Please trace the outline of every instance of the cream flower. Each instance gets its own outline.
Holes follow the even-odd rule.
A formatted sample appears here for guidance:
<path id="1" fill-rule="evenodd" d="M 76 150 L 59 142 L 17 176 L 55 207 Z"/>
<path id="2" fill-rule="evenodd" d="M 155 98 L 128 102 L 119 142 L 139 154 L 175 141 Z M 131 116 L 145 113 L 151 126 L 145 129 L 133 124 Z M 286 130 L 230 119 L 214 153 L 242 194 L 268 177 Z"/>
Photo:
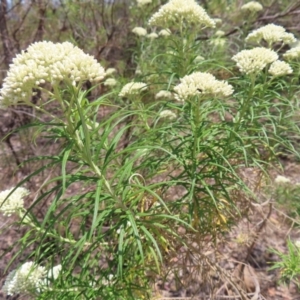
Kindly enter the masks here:
<path id="1" fill-rule="evenodd" d="M 114 78 L 109 78 L 105 80 L 103 84 L 105 85 L 103 86 L 114 86 L 118 83 L 117 82 Z"/>
<path id="2" fill-rule="evenodd" d="M 281 76 L 289 74 L 291 74 L 293 71 L 291 67 L 288 63 L 278 60 L 276 60 L 276 61 L 272 63 L 268 71 L 271 75 L 276 76 Z"/>
<path id="3" fill-rule="evenodd" d="M 52 280 L 56 280 L 58 277 L 62 269 L 62 265 L 59 264 L 50 269 L 46 275 L 45 278 L 41 278 L 37 284 L 39 288 L 47 287 Z"/>
<path id="4" fill-rule="evenodd" d="M 141 7 L 148 4 L 152 3 L 152 0 L 137 0 L 137 6 L 140 7 Z"/>
<path id="5" fill-rule="evenodd" d="M 27 196 L 30 192 L 26 189 L 21 187 L 18 187 L 14 192 L 13 190 L 14 188 L 0 192 L 0 210 L 4 215 L 9 216 L 14 213 L 19 211 L 20 210 L 24 207 L 24 202 L 23 198 Z"/>
<path id="6" fill-rule="evenodd" d="M 89 81 L 94 82 L 104 79 L 105 73 L 103 67 L 91 56 L 85 53 L 79 48 L 68 42 L 53 44 L 55 43 L 43 41 L 31 44 L 26 50 L 16 56 L 10 66 L 7 76 L 4 80 L 2 89 L 0 91 L 0 106 L 4 106 L 14 105 L 20 102 L 27 102 L 30 98 L 32 94 L 32 90 L 47 82 L 53 84 L 57 84 L 62 81 L 67 81 L 76 84 L 76 82 Z"/>
<path id="7" fill-rule="evenodd" d="M 176 119 L 177 117 L 177 115 L 175 113 L 170 110 L 164 110 L 162 111 L 161 111 L 159 115 L 161 119 L 162 118 L 172 120 Z"/>
<path id="8" fill-rule="evenodd" d="M 176 93 L 175 98 L 179 101 L 184 101 L 193 96 L 199 95 L 203 95 L 221 97 L 225 97 L 230 95 L 233 93 L 233 89 L 231 85 L 224 81 L 219 81 L 212 75 L 208 73 L 195 72 L 180 79 L 181 83 L 177 85 L 174 89 Z"/>
<path id="9" fill-rule="evenodd" d="M 211 39 L 209 42 L 209 44 L 215 46 L 213 47 L 217 47 L 221 48 L 224 47 L 226 43 L 226 39 L 224 38 L 214 38 L 216 39 Z"/>
<path id="10" fill-rule="evenodd" d="M 151 39 L 155 39 L 158 38 L 158 34 L 154 32 L 153 32 L 149 34 L 148 33 L 147 38 Z"/>
<path id="11" fill-rule="evenodd" d="M 242 5 L 241 9 L 242 11 L 246 11 L 257 12 L 263 10 L 263 7 L 259 2 L 255 1 L 251 1 L 246 4 Z"/>
<path id="12" fill-rule="evenodd" d="M 119 97 L 125 97 L 130 95 L 134 95 L 138 94 L 147 89 L 147 84 L 142 82 L 132 82 L 128 83 L 124 86 L 119 94 Z"/>
<path id="13" fill-rule="evenodd" d="M 218 18 L 213 18 L 214 22 L 215 22 L 216 26 L 220 26 L 222 23 L 223 22 L 222 19 Z"/>
<path id="14" fill-rule="evenodd" d="M 137 27 L 133 28 L 132 32 L 137 35 L 140 36 L 146 36 L 147 34 L 147 30 L 145 28 L 141 27 Z"/>
<path id="15" fill-rule="evenodd" d="M 257 47 L 250 50 L 243 50 L 231 58 L 236 62 L 239 69 L 242 73 L 251 74 L 257 73 L 261 71 L 269 64 L 273 62 L 278 59 L 278 57 L 277 53 L 272 50 L 262 47 Z"/>
<path id="16" fill-rule="evenodd" d="M 11 295 L 21 293 L 25 293 L 38 289 L 39 286 L 46 272 L 44 267 L 38 266 L 32 262 L 28 262 L 23 264 L 20 268 L 13 271 L 7 276 L 5 283 L 3 287 L 3 290 L 6 294 Z"/>
<path id="17" fill-rule="evenodd" d="M 135 74 L 137 75 L 141 75 L 142 73 L 141 67 L 139 65 L 136 67 Z"/>
<path id="18" fill-rule="evenodd" d="M 277 176 L 275 179 L 275 183 L 281 184 L 281 183 L 285 184 L 286 183 L 290 183 L 291 181 L 290 179 L 284 176 L 278 175 Z"/>
<path id="19" fill-rule="evenodd" d="M 149 23 L 150 26 L 167 26 L 170 24 L 179 24 L 183 20 L 188 24 L 197 24 L 198 26 L 209 27 L 215 27 L 215 21 L 209 17 L 204 9 L 200 6 L 199 6 L 195 0 L 171 0 L 161 7 L 158 12 L 157 12 L 150 18 Z"/>
<path id="20" fill-rule="evenodd" d="M 59 264 L 59 265 L 54 266 L 53 268 L 49 270 L 47 274 L 47 278 L 57 279 L 61 271 L 62 267 L 63 266 Z"/>
<path id="21" fill-rule="evenodd" d="M 160 36 L 170 36 L 171 35 L 171 31 L 168 29 L 163 29 L 157 34 Z"/>
<path id="22" fill-rule="evenodd" d="M 300 40 L 297 39 L 294 43 L 292 43 L 289 45 L 291 48 L 300 47 Z"/>
<path id="23" fill-rule="evenodd" d="M 283 56 L 284 58 L 289 60 L 298 59 L 300 58 L 300 46 L 296 46 L 298 47 L 294 47 L 284 53 Z"/>
<path id="24" fill-rule="evenodd" d="M 225 35 L 225 32 L 221 30 L 217 30 L 215 33 L 215 36 L 221 37 Z"/>
<path id="25" fill-rule="evenodd" d="M 117 72 L 118 71 L 114 68 L 109 68 L 106 70 L 105 71 L 106 76 L 112 75 L 113 74 Z"/>
<path id="26" fill-rule="evenodd" d="M 270 45 L 277 42 L 282 42 L 285 44 L 290 44 L 296 41 L 296 40 L 293 34 L 289 33 L 287 33 L 283 27 L 278 25 L 273 24 L 269 24 L 267 25 L 262 27 L 250 33 L 246 38 L 246 42 L 251 42 L 260 43 L 262 39 L 263 40 L 264 40 Z"/>
<path id="27" fill-rule="evenodd" d="M 172 93 L 170 91 L 163 90 L 159 91 L 155 96 L 155 99 L 160 99 L 164 98 L 165 99 L 172 99 L 173 97 Z"/>

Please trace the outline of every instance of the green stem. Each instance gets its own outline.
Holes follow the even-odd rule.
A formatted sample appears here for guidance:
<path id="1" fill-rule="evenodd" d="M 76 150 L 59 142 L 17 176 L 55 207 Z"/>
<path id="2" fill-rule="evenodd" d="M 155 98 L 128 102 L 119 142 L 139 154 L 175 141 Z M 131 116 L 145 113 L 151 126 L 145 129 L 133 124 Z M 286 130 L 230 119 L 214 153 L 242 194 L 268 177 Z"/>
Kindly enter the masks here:
<path id="1" fill-rule="evenodd" d="M 251 85 L 249 93 L 247 99 L 244 100 L 241 106 L 241 109 L 237 121 L 236 119 L 233 128 L 232 132 L 231 130 L 230 133 L 228 143 L 230 145 L 232 142 L 234 138 L 234 134 L 237 132 L 240 125 L 243 120 L 245 114 L 248 110 L 249 109 L 249 105 L 251 102 L 254 91 L 256 75 L 253 75 L 250 77 L 251 81 Z M 228 147 L 224 153 L 225 157 L 227 156 L 227 152 L 226 151 L 230 149 L 230 147 Z"/>
<path id="2" fill-rule="evenodd" d="M 23 210 L 19 212 L 19 217 L 24 220 L 23 221 L 22 223 L 31 227 L 35 229 L 35 230 L 44 234 L 48 237 L 52 237 L 60 240 L 65 242 L 69 244 L 76 244 L 78 241 L 62 237 L 53 233 L 47 231 L 35 225 L 32 221 L 28 215 L 26 210 Z M 85 242 L 86 247 L 87 246 L 89 246 L 93 243 Z M 102 243 L 100 244 L 106 245 L 109 243 Z"/>
<path id="3" fill-rule="evenodd" d="M 192 156 L 194 173 L 196 171 L 197 165 L 196 160 L 198 152 L 198 130 L 200 123 L 200 112 L 199 101 L 198 97 L 194 97 L 196 101 L 191 104 L 192 111 L 193 117 L 193 139 L 194 139 Z"/>
<path id="4" fill-rule="evenodd" d="M 122 209 L 127 210 L 126 206 L 123 203 L 119 198 L 117 198 L 112 189 L 111 186 L 104 176 L 99 168 L 97 167 L 92 158 L 90 134 L 86 123 L 86 118 L 84 115 L 84 111 L 83 111 L 81 103 L 83 103 L 83 101 L 84 93 L 82 93 L 78 99 L 75 94 L 76 102 L 76 110 L 78 111 L 83 130 L 84 136 L 84 144 L 82 141 L 79 135 L 78 130 L 75 130 L 75 139 L 79 148 L 82 153 L 82 158 L 90 167 L 96 174 L 100 179 L 104 181 L 104 184 L 112 198 L 119 204 Z M 148 128 L 149 130 L 149 125 Z"/>

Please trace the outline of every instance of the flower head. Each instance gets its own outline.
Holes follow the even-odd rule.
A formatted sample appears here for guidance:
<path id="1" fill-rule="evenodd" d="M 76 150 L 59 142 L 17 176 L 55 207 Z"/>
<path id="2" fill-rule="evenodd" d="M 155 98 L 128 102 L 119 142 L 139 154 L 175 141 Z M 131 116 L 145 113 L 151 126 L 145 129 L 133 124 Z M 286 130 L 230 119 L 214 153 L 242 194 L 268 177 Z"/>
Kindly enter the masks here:
<path id="1" fill-rule="evenodd" d="M 155 99 L 160 99 L 164 98 L 165 99 L 172 99 L 173 97 L 172 93 L 170 91 L 163 90 L 159 91 L 155 96 Z"/>
<path id="2" fill-rule="evenodd" d="M 283 56 L 284 58 L 289 60 L 298 59 L 300 58 L 300 46 L 295 46 L 297 47 L 294 47 L 284 53 Z"/>
<path id="3" fill-rule="evenodd" d="M 272 63 L 268 71 L 271 75 L 276 76 L 281 76 L 289 74 L 291 74 L 293 71 L 291 67 L 288 63 L 278 60 L 276 60 L 276 61 Z"/>
<path id="4" fill-rule="evenodd" d="M 142 82 L 132 82 L 128 83 L 124 86 L 119 94 L 119 97 L 125 97 L 130 95 L 134 95 L 138 94 L 147 89 L 147 84 Z"/>
<path id="5" fill-rule="evenodd" d="M 149 34 L 148 33 L 147 38 L 151 39 L 155 39 L 158 38 L 158 34 L 154 32 L 153 32 Z"/>
<path id="6" fill-rule="evenodd" d="M 7 276 L 5 283 L 3 287 L 3 290 L 6 294 L 11 295 L 21 293 L 26 293 L 32 290 L 36 290 L 40 284 L 41 281 L 45 275 L 45 268 L 40 266 L 35 265 L 33 262 L 28 262 L 23 264 L 20 268 L 13 271 Z"/>
<path id="7" fill-rule="evenodd" d="M 224 81 L 220 81 L 215 78 L 212 74 L 199 72 L 195 72 L 180 79 L 181 83 L 177 85 L 174 89 L 176 93 L 175 98 L 179 101 L 186 101 L 189 97 L 199 95 L 204 95 L 220 97 L 225 97 L 230 95 L 233 93 L 233 89 L 231 85 Z"/>
<path id="8" fill-rule="evenodd" d="M 277 42 L 281 42 L 285 44 L 290 44 L 296 41 L 296 40 L 293 34 L 289 33 L 287 33 L 284 27 L 273 24 L 269 24 L 267 25 L 262 27 L 250 33 L 246 38 L 246 42 L 251 42 L 260 43 L 262 39 L 263 40 L 264 40 L 270 45 Z"/>
<path id="9" fill-rule="evenodd" d="M 47 274 L 47 278 L 50 278 L 54 279 L 54 280 L 58 278 L 60 271 L 61 273 L 62 265 L 59 264 L 59 265 L 54 266 L 53 268 L 49 270 Z"/>
<path id="10" fill-rule="evenodd" d="M 88 80 L 92 82 L 98 81 L 103 79 L 105 75 L 104 68 L 91 56 L 85 53 L 79 48 L 68 42 L 53 44 L 55 43 L 43 41 L 34 43 L 29 46 L 26 51 L 22 51 L 22 53 L 17 55 L 10 67 L 7 76 L 4 80 L 3 86 L 0 92 L 0 106 L 6 106 L 28 101 L 31 97 L 33 88 L 37 88 L 42 84 L 48 82 L 52 84 L 56 84 L 64 80 L 73 83 L 80 82 Z"/>
<path id="11" fill-rule="evenodd" d="M 257 73 L 261 71 L 269 64 L 273 62 L 278 59 L 278 57 L 277 53 L 272 50 L 262 47 L 257 47 L 250 50 L 243 50 L 231 58 L 236 62 L 238 67 L 241 72 L 248 74 L 253 74 Z"/>
<path id="12" fill-rule="evenodd" d="M 1 212 L 5 215 L 9 216 L 14 213 L 17 212 L 24 207 L 24 202 L 23 198 L 28 195 L 29 195 L 29 191 L 27 189 L 20 187 L 18 187 L 15 191 L 14 188 L 0 192 L 0 212 Z M 13 192 L 12 193 L 12 194 L 9 193 Z"/>
<path id="13" fill-rule="evenodd" d="M 106 76 L 107 76 L 111 75 L 117 72 L 118 71 L 114 68 L 108 68 L 108 70 L 107 68 L 105 72 Z"/>
<path id="14" fill-rule="evenodd" d="M 220 26 L 222 23 L 222 19 L 218 18 L 213 18 L 214 22 L 215 22 L 216 26 Z"/>
<path id="15" fill-rule="evenodd" d="M 170 36 L 171 35 L 171 31 L 168 29 L 163 29 L 157 34 L 160 36 Z"/>
<path id="16" fill-rule="evenodd" d="M 259 2 L 255 1 L 251 1 L 247 3 L 243 5 L 242 5 L 241 9 L 242 11 L 246 11 L 257 12 L 263 10 L 263 7 Z"/>
<path id="17" fill-rule="evenodd" d="M 215 27 L 215 21 L 209 17 L 204 9 L 200 6 L 199 6 L 195 0 L 171 0 L 164 5 L 150 18 L 149 23 L 150 26 L 162 26 L 164 27 L 170 24 L 178 24 L 182 19 L 188 24 L 195 24 L 200 25 L 206 27 Z"/>
<path id="18" fill-rule="evenodd" d="M 221 48 L 224 47 L 226 43 L 226 39 L 225 38 L 221 38 L 219 37 L 217 38 L 211 39 L 209 42 L 209 44 L 215 46 L 213 47 L 217 47 Z"/>
<path id="19" fill-rule="evenodd" d="M 152 0 L 137 0 L 137 6 L 140 7 L 141 7 L 148 4 L 152 3 Z"/>
<path id="20" fill-rule="evenodd" d="M 146 36 L 147 34 L 147 30 L 145 28 L 141 27 L 137 27 L 133 28 L 132 32 L 137 35 L 140 36 Z"/>
<path id="21" fill-rule="evenodd" d="M 118 83 L 117 82 L 114 78 L 109 78 L 105 80 L 103 84 L 105 85 L 103 86 L 114 86 Z"/>
<path id="22" fill-rule="evenodd" d="M 290 179 L 286 177 L 281 175 L 277 175 L 277 177 L 275 179 L 275 183 L 280 183 L 278 184 L 285 183 L 290 183 L 291 181 Z"/>
<path id="23" fill-rule="evenodd" d="M 162 118 L 172 120 L 176 119 L 177 115 L 173 112 L 170 110 L 165 110 L 161 111 L 159 115 L 161 119 Z"/>
<path id="24" fill-rule="evenodd" d="M 52 280 L 56 280 L 58 277 L 61 271 L 62 267 L 60 264 L 55 266 L 49 270 L 48 271 L 45 277 L 40 279 L 37 285 L 38 285 L 39 288 L 47 287 L 50 283 Z"/>
<path id="25" fill-rule="evenodd" d="M 220 37 L 224 36 L 225 34 L 225 32 L 221 30 L 218 30 L 215 32 L 215 36 Z"/>

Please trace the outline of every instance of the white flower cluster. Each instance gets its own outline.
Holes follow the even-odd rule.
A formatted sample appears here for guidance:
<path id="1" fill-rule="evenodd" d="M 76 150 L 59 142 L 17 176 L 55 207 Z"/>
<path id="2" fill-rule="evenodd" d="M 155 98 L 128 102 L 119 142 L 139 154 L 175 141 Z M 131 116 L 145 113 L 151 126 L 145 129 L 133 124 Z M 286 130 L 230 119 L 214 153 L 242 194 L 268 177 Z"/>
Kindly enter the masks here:
<path id="1" fill-rule="evenodd" d="M 163 29 L 157 34 L 160 36 L 170 36 L 171 35 L 171 31 L 168 29 Z"/>
<path id="2" fill-rule="evenodd" d="M 225 34 L 225 32 L 221 30 L 218 30 L 215 32 L 215 36 L 220 37 L 224 36 Z"/>
<path id="3" fill-rule="evenodd" d="M 119 97 L 125 97 L 130 95 L 134 95 L 138 94 L 147 89 L 147 84 L 142 82 L 132 82 L 128 83 L 124 86 L 123 87 L 120 93 L 119 92 Z"/>
<path id="4" fill-rule="evenodd" d="M 218 38 L 220 37 L 212 39 L 209 42 L 209 44 L 215 46 L 213 47 L 218 47 L 220 48 L 224 47 L 226 43 L 226 39 L 224 38 Z"/>
<path id="5" fill-rule="evenodd" d="M 218 18 L 213 18 L 214 22 L 215 22 L 216 26 L 220 26 L 222 23 L 223 22 L 222 19 Z"/>
<path id="6" fill-rule="evenodd" d="M 152 3 L 152 0 L 137 0 L 137 6 L 140 7 L 141 7 L 148 4 Z"/>
<path id="7" fill-rule="evenodd" d="M 57 279 L 61 271 L 62 267 L 60 264 L 56 266 L 55 266 L 51 269 L 48 272 L 45 278 L 41 279 L 38 284 L 41 288 L 49 286 L 49 283 L 53 280 Z"/>
<path id="8" fill-rule="evenodd" d="M 237 64 L 237 65 L 239 69 L 242 73 L 251 74 L 257 73 L 261 71 L 269 64 L 277 60 L 279 58 L 278 57 L 277 53 L 272 50 L 262 47 L 257 47 L 250 50 L 243 50 L 238 53 L 234 56 L 232 58 Z"/>
<path id="9" fill-rule="evenodd" d="M 290 179 L 286 177 L 281 175 L 277 175 L 277 177 L 275 179 L 275 183 L 281 184 L 281 183 L 285 184 L 286 183 L 290 183 L 291 181 Z"/>
<path id="10" fill-rule="evenodd" d="M 109 68 L 105 70 L 105 75 L 108 76 L 109 76 L 117 72 L 118 71 L 114 68 Z"/>
<path id="11" fill-rule="evenodd" d="M 171 0 L 161 7 L 158 12 L 157 12 L 150 18 L 149 23 L 150 26 L 166 26 L 172 24 L 178 24 L 182 19 L 188 24 L 197 24 L 198 26 L 211 27 L 215 27 L 215 21 L 209 17 L 205 10 L 200 6 L 199 6 L 195 0 Z"/>
<path id="12" fill-rule="evenodd" d="M 84 53 L 81 49 L 68 42 L 54 44 L 56 43 L 43 41 L 34 43 L 29 46 L 26 51 L 23 51 L 14 58 L 7 75 L 3 83 L 3 87 L 0 92 L 0 106 L 5 106 L 17 104 L 20 100 L 25 102 L 32 96 L 32 89 L 37 87 L 46 82 L 53 84 L 59 83 L 64 80 L 69 81 L 74 84 L 77 82 L 89 80 L 90 82 L 98 81 L 104 78 L 105 74 L 104 68 L 91 56 Z"/>
<path id="13" fill-rule="evenodd" d="M 147 34 L 147 30 L 145 28 L 141 27 L 137 27 L 133 28 L 132 32 L 137 35 L 140 36 L 146 36 Z"/>
<path id="14" fill-rule="evenodd" d="M 193 96 L 198 95 L 203 95 L 221 97 L 225 97 L 230 95 L 233 93 L 233 89 L 231 85 L 224 81 L 220 81 L 215 78 L 212 74 L 199 72 L 195 72 L 180 79 L 181 83 L 177 85 L 174 89 L 176 93 L 175 98 L 179 101 L 184 101 Z"/>
<path id="15" fill-rule="evenodd" d="M 295 46 L 297 47 L 294 47 L 284 53 L 283 56 L 284 58 L 289 60 L 298 59 L 300 58 L 300 46 Z"/>
<path id="16" fill-rule="evenodd" d="M 3 287 L 3 290 L 6 294 L 11 295 L 21 293 L 27 293 L 33 290 L 37 290 L 39 287 L 41 282 L 46 274 L 45 267 L 38 266 L 32 262 L 28 262 L 23 264 L 20 268 L 13 271 L 7 276 L 5 283 Z"/>
<path id="17" fill-rule="evenodd" d="M 57 279 L 61 271 L 62 267 L 60 264 L 56 266 L 49 270 L 47 274 L 45 267 L 37 265 L 33 262 L 26 262 L 18 269 L 12 271 L 7 277 L 5 283 L 3 287 L 3 291 L 8 295 L 12 295 L 20 293 L 27 294 L 25 293 L 31 292 L 40 291 L 40 289 L 48 287 L 51 280 Z"/>
<path id="18" fill-rule="evenodd" d="M 13 190 L 14 188 L 0 192 L 0 212 L 1 212 L 5 215 L 9 216 L 14 213 L 19 211 L 20 210 L 24 207 L 24 202 L 23 198 L 28 195 L 29 195 L 30 192 L 26 189 L 21 187 L 18 187 L 14 192 Z M 11 196 L 9 194 L 12 192 Z"/>
<path id="19" fill-rule="evenodd" d="M 243 11 L 258 12 L 262 10 L 263 10 L 263 7 L 260 3 L 256 1 L 251 1 L 241 6 L 241 10 Z"/>
<path id="20" fill-rule="evenodd" d="M 118 83 L 117 82 L 114 78 L 109 78 L 105 80 L 103 84 L 105 85 L 103 86 L 114 86 Z"/>
<path id="21" fill-rule="evenodd" d="M 162 98 L 171 100 L 173 97 L 172 93 L 170 91 L 162 90 L 160 91 L 155 95 L 155 99 L 162 99 Z"/>
<path id="22" fill-rule="evenodd" d="M 289 74 L 291 74 L 293 71 L 291 67 L 288 63 L 278 60 L 276 60 L 276 61 L 272 63 L 268 71 L 271 75 L 276 76 L 281 76 Z"/>
<path id="23" fill-rule="evenodd" d="M 161 111 L 159 115 L 161 119 L 162 118 L 172 120 L 176 119 L 177 115 L 173 112 L 170 110 L 165 110 Z"/>
<path id="24" fill-rule="evenodd" d="M 246 42 L 250 42 L 259 43 L 263 40 L 267 42 L 269 46 L 277 42 L 281 42 L 285 44 L 290 44 L 295 42 L 296 40 L 293 34 L 289 33 L 287 33 L 284 27 L 277 25 L 273 24 L 269 24 L 267 25 L 262 27 L 250 33 L 246 38 Z"/>
<path id="25" fill-rule="evenodd" d="M 158 38 L 158 34 L 154 32 L 153 32 L 149 34 L 148 33 L 147 38 L 151 39 L 155 39 Z"/>

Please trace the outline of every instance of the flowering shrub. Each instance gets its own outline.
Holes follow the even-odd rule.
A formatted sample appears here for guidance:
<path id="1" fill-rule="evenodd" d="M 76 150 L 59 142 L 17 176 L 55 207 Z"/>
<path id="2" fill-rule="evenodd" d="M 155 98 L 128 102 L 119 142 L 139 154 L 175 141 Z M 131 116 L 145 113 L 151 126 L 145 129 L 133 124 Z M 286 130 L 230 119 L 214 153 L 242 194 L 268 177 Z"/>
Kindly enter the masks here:
<path id="1" fill-rule="evenodd" d="M 130 9 L 140 11 L 139 24 L 130 25 L 130 37 L 136 47 L 128 59 L 131 64 L 125 72 L 120 66 L 106 69 L 94 58 L 70 43 L 37 42 L 31 45 L 14 59 L 0 92 L 0 103 L 3 109 L 20 103 L 33 107 L 40 115 L 47 114 L 47 122 L 35 123 L 36 137 L 41 133 L 60 147 L 55 154 L 36 157 L 45 164 L 25 177 L 17 188 L 0 193 L 0 210 L 7 218 L 14 214 L 28 231 L 19 244 L 35 246 L 32 261 L 25 263 L 8 275 L 4 289 L 7 294 L 25 293 L 35 297 L 73 299 L 83 297 L 87 299 L 147 299 L 153 296 L 152 286 L 166 264 L 176 269 L 174 256 L 187 250 L 200 255 L 199 261 L 208 266 L 213 265 L 206 254 L 210 245 L 218 243 L 218 238 L 247 211 L 254 197 L 240 171 L 244 167 L 256 168 L 263 174 L 267 174 L 269 165 L 283 149 L 295 154 L 292 142 L 286 137 L 287 129 L 299 134 L 298 128 L 292 121 L 298 106 L 296 75 L 300 69 L 297 63 L 297 47 L 289 49 L 283 54 L 274 48 L 276 43 L 287 44 L 294 42 L 294 36 L 280 26 L 271 24 L 252 32 L 235 49 L 225 30 L 221 30 L 222 22 L 214 20 L 195 0 L 170 0 L 159 8 L 156 1 L 135 0 Z M 32 191 L 19 187 L 46 170 L 50 172 L 49 178 L 38 191 Z M 255 14 L 263 7 L 254 1 L 241 7 Z M 267 43 L 268 48 L 262 46 L 249 49 L 240 49 L 246 42 Z M 31 193 L 37 193 L 31 205 L 25 205 L 23 199 Z M 59 115 L 47 111 L 49 103 L 59 107 Z M 41 216 L 35 216 L 34 209 L 41 205 L 46 212 Z M 30 100 L 37 90 L 43 93 L 36 103 Z M 103 109 L 109 112 L 100 118 L 99 111 Z M 55 168 L 60 170 L 59 176 L 52 175 Z M 75 233 L 72 226 L 75 221 L 78 226 Z M 86 89 L 87 80 L 93 85 Z M 93 97 L 88 94 L 95 90 Z M 281 61 L 282 57 L 290 62 Z"/>

